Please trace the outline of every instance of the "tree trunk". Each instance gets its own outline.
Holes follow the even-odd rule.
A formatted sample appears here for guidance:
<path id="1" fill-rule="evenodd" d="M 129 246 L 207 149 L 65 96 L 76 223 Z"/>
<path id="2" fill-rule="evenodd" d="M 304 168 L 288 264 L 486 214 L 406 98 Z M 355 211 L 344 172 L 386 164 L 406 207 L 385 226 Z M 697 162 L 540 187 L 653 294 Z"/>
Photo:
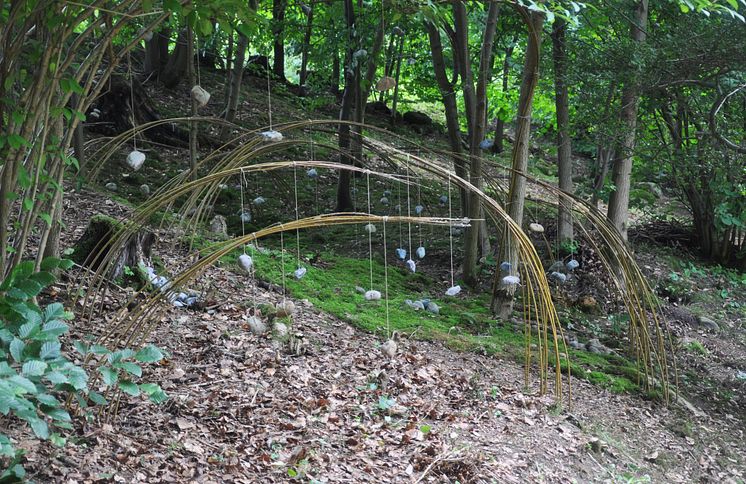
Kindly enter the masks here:
<path id="1" fill-rule="evenodd" d="M 273 73 L 276 78 L 283 81 L 286 79 L 285 74 L 285 56 L 284 33 L 284 25 L 285 13 L 287 4 L 286 0 L 273 0 L 273 31 L 274 41 L 273 48 L 274 52 Z"/>
<path id="2" fill-rule="evenodd" d="M 435 78 L 440 91 L 444 108 L 449 143 L 450 149 L 454 157 L 454 170 L 457 176 L 466 179 L 467 177 L 465 162 L 462 157 L 462 141 L 459 124 L 458 110 L 457 105 L 455 87 L 448 78 L 446 71 L 440 32 L 436 25 L 426 20 L 425 25 L 428 34 L 433 61 Z"/>
<path id="3" fill-rule="evenodd" d="M 306 84 L 307 78 L 307 73 L 308 59 L 313 29 L 313 21 L 314 11 L 313 6 L 310 6 L 308 11 L 307 20 L 303 43 L 301 58 L 301 67 L 299 75 L 299 92 L 304 96 L 308 93 Z"/>
<path id="4" fill-rule="evenodd" d="M 476 116 L 476 103 L 474 89 L 473 77 L 469 52 L 468 39 L 468 16 L 463 1 L 459 0 L 453 3 L 454 28 L 455 32 L 454 38 L 455 42 L 454 49 L 454 61 L 457 64 L 462 82 L 462 86 L 467 124 L 468 133 L 472 134 Z"/>
<path id="5" fill-rule="evenodd" d="M 168 60 L 168 50 L 171 34 L 170 28 L 162 28 L 159 32 L 154 32 L 152 38 L 146 42 L 144 70 L 144 76 L 147 77 L 154 75 L 159 78 Z"/>
<path id="6" fill-rule="evenodd" d="M 491 1 L 489 5 L 480 54 L 479 72 L 477 81 L 473 121 L 471 125 L 470 136 L 470 183 L 481 190 L 482 186 L 482 155 L 480 145 L 484 138 L 486 129 L 485 118 L 487 84 L 491 77 L 492 47 L 494 43 L 499 6 L 496 1 Z M 464 279 L 468 285 L 475 287 L 478 281 L 477 264 L 479 256 L 480 245 L 484 246 L 486 238 L 486 223 L 474 222 L 466 229 L 463 267 Z M 483 219 L 483 211 L 478 194 L 470 191 L 467 209 L 467 216 L 472 220 Z"/>
<path id="7" fill-rule="evenodd" d="M 196 122 L 192 120 L 189 124 L 189 151 L 191 176 L 192 180 L 197 180 L 197 145 L 198 127 Z M 194 33 L 191 27 L 187 27 L 187 40 L 188 76 L 190 85 L 195 86 L 198 82 L 196 77 L 194 57 Z M 195 99 L 191 98 L 190 117 L 195 118 L 197 114 L 198 105 Z"/>
<path id="8" fill-rule="evenodd" d="M 340 124 L 338 130 L 339 147 L 341 152 L 341 162 L 345 164 L 354 164 L 350 151 L 350 125 L 343 122 L 352 120 L 353 108 L 359 87 L 355 79 L 359 77 L 359 62 L 355 69 L 345 68 L 345 84 L 340 111 Z M 347 170 L 340 170 L 337 188 L 337 196 L 336 211 L 344 211 L 351 210 L 353 206 L 350 190 L 351 173 Z M 355 21 L 354 8 L 352 0 L 344 0 L 344 11 L 348 35 L 348 48 L 346 58 L 346 66 L 352 62 L 355 45 L 353 41 L 353 32 Z"/>
<path id="9" fill-rule="evenodd" d="M 178 35 L 176 46 L 167 63 L 162 72 L 160 79 L 165 87 L 171 89 L 175 88 L 184 78 L 187 71 L 189 61 L 188 56 L 188 46 L 187 37 L 188 39 L 187 29 L 185 28 Z"/>
<path id="10" fill-rule="evenodd" d="M 507 94 L 509 82 L 510 61 L 517 39 L 514 38 L 512 43 L 505 50 L 505 55 L 502 67 L 502 92 Z M 496 122 L 494 137 L 494 141 L 492 149 L 493 153 L 501 153 L 505 150 L 503 146 L 504 140 L 504 136 L 505 122 L 502 116 L 498 115 Z"/>
<path id="11" fill-rule="evenodd" d="M 229 122 L 234 122 L 240 97 L 241 88 L 244 69 L 246 50 L 248 46 L 248 38 L 244 35 L 239 33 L 239 39 L 236 48 L 235 60 L 233 64 L 233 69 L 230 74 L 228 96 L 226 100 L 225 115 L 225 120 Z M 221 129 L 220 136 L 221 139 L 226 139 L 231 131 L 230 126 L 225 126 Z"/>
<path id="12" fill-rule="evenodd" d="M 572 177 L 571 140 L 569 130 L 569 102 L 568 87 L 566 81 L 566 65 L 567 61 L 566 46 L 566 37 L 567 23 L 560 17 L 556 17 L 553 26 L 552 38 L 553 42 L 553 59 L 555 75 L 555 98 L 558 142 L 558 174 L 560 190 L 572 194 L 574 191 Z M 573 240 L 572 202 L 569 197 L 560 196 L 558 212 L 558 239 L 561 244 Z"/>
<path id="13" fill-rule="evenodd" d="M 332 62 L 332 73 L 331 80 L 330 91 L 338 100 L 339 96 L 339 85 L 340 73 L 341 69 L 339 52 L 338 47 L 335 46 Z"/>
<path id="14" fill-rule="evenodd" d="M 613 182 L 615 188 L 611 195 L 607 215 L 611 223 L 617 228 L 623 239 L 627 239 L 629 203 L 630 184 L 634 147 L 635 149 L 637 117 L 639 101 L 639 88 L 634 74 L 638 69 L 631 63 L 628 74 L 629 78 L 623 87 L 621 101 L 621 120 L 626 129 L 617 157 L 614 161 L 612 173 Z M 637 0 L 634 17 L 631 27 L 631 37 L 634 42 L 640 44 L 645 43 L 648 14 L 648 0 Z"/>
<path id="15" fill-rule="evenodd" d="M 523 7 L 516 7 L 528 26 L 528 39 L 518 107 L 515 141 L 512 152 L 512 167 L 514 171 L 511 176 L 507 207 L 508 213 L 516 224 L 522 225 L 526 190 L 526 178 L 522 175 L 527 169 L 529 151 L 532 104 L 535 88 L 539 78 L 539 69 L 542 27 L 544 16 L 539 12 L 530 12 Z M 499 318 L 506 320 L 511 316 L 516 286 L 502 284 L 502 275 L 498 270 L 493 288 L 492 310 L 496 312 Z M 505 226 L 499 251 L 498 265 L 503 261 L 509 262 L 512 268 L 511 275 L 518 275 L 518 261 L 517 242 Z"/>

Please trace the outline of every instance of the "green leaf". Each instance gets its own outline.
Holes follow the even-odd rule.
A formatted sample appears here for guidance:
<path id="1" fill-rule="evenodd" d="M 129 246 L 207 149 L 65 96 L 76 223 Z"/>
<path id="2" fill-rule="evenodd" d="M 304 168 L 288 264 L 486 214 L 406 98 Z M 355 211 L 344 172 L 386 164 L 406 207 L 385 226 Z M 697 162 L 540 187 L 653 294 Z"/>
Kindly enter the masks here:
<path id="1" fill-rule="evenodd" d="M 64 384 L 69 382 L 68 377 L 62 373 L 58 371 L 53 371 L 45 375 L 45 379 L 55 385 Z"/>
<path id="2" fill-rule="evenodd" d="M 46 322 L 56 319 L 65 319 L 65 313 L 64 306 L 60 303 L 52 303 L 46 307 L 43 311 L 43 320 Z"/>
<path id="3" fill-rule="evenodd" d="M 126 380 L 121 380 L 119 383 L 119 388 L 124 392 L 132 396 L 140 396 L 140 390 L 137 384 L 133 383 L 132 381 Z"/>
<path id="4" fill-rule="evenodd" d="M 11 343 L 9 349 L 10 353 L 15 361 L 20 363 L 23 359 L 22 354 L 24 349 L 26 345 L 21 339 L 15 338 Z"/>
<path id="5" fill-rule="evenodd" d="M 43 344 L 40 350 L 39 357 L 43 359 L 51 359 L 56 358 L 61 356 L 61 343 L 54 341 L 48 341 Z"/>
<path id="6" fill-rule="evenodd" d="M 104 396 L 99 393 L 94 391 L 89 391 L 88 396 L 93 403 L 97 405 L 105 405 L 108 403 Z"/>
<path id="7" fill-rule="evenodd" d="M 46 287 L 52 284 L 55 280 L 54 275 L 49 272 L 43 271 L 34 274 L 30 276 L 30 279 L 38 283 L 43 287 Z"/>
<path id="8" fill-rule="evenodd" d="M 62 404 L 53 396 L 49 394 L 44 393 L 36 395 L 36 399 L 41 403 L 50 407 L 58 407 Z"/>
<path id="9" fill-rule="evenodd" d="M 60 336 L 65 333 L 69 330 L 69 326 L 65 323 L 61 321 L 57 320 L 53 320 L 48 322 L 44 324 L 42 331 L 43 336 L 48 337 L 56 337 Z"/>
<path id="10" fill-rule="evenodd" d="M 49 436 L 49 431 L 47 423 L 43 420 L 38 418 L 30 419 L 29 423 L 36 436 L 42 439 L 46 440 Z"/>
<path id="11" fill-rule="evenodd" d="M 67 439 L 62 437 L 60 434 L 56 433 L 52 433 L 50 436 L 50 440 L 55 446 L 59 447 L 63 447 L 66 445 Z"/>
<path id="12" fill-rule="evenodd" d="M 149 396 L 149 399 L 153 402 L 157 404 L 161 403 L 167 400 L 168 398 L 167 394 L 163 391 L 159 385 L 152 383 L 144 383 L 140 385 L 140 389 Z"/>
<path id="13" fill-rule="evenodd" d="M 161 361 L 163 359 L 163 355 L 160 349 L 152 345 L 148 345 L 136 353 L 135 358 L 136 360 L 145 363 L 149 363 Z"/>
<path id="14" fill-rule="evenodd" d="M 15 384 L 14 393 L 19 394 L 29 393 L 34 394 L 38 393 L 37 389 L 34 383 L 24 377 L 19 375 L 15 375 L 7 379 L 6 381 Z"/>
<path id="15" fill-rule="evenodd" d="M 88 354 L 89 348 L 87 344 L 79 340 L 76 340 L 73 342 L 73 346 L 77 352 L 84 356 Z"/>
<path id="16" fill-rule="evenodd" d="M 43 271 L 54 271 L 59 267 L 62 260 L 56 257 L 45 257 L 42 261 L 39 268 Z"/>
<path id="17" fill-rule="evenodd" d="M 37 360 L 32 360 L 25 363 L 22 368 L 22 374 L 29 376 L 42 376 L 45 372 L 48 366 L 45 362 Z"/>
<path id="18" fill-rule="evenodd" d="M 116 366 L 123 369 L 132 375 L 139 377 L 143 376 L 142 375 L 142 368 L 135 363 L 131 362 L 121 362 Z"/>
<path id="19" fill-rule="evenodd" d="M 31 321 L 22 325 L 19 329 L 19 336 L 22 338 L 29 338 L 38 333 L 39 329 L 39 323 L 35 321 Z"/>
<path id="20" fill-rule="evenodd" d="M 118 380 L 118 373 L 114 370 L 110 368 L 106 367 L 99 367 L 98 371 L 100 372 L 103 378 L 104 383 L 108 386 L 115 384 Z"/>
<path id="21" fill-rule="evenodd" d="M 65 422 L 70 422 L 71 418 L 68 412 L 61 408 L 48 408 L 41 411 L 47 415 L 51 418 L 56 421 Z"/>
<path id="22" fill-rule="evenodd" d="M 16 287 L 24 291 L 29 298 L 37 296 L 43 288 L 43 286 L 37 282 L 30 278 L 17 282 Z"/>

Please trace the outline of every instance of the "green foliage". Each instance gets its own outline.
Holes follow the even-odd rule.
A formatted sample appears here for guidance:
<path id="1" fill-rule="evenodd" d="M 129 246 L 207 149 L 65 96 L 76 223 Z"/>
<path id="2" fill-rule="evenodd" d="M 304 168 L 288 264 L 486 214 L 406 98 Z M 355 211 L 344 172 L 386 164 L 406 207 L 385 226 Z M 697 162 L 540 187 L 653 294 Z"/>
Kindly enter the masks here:
<path id="1" fill-rule="evenodd" d="M 72 430 L 72 418 L 65 403 L 69 396 L 88 417 L 92 406 L 107 404 L 106 398 L 91 386 L 92 378 L 84 368 L 76 364 L 63 353 L 61 339 L 69 330 L 67 322 L 74 316 L 57 302 L 41 307 L 35 301 L 45 287 L 55 280 L 54 271 L 71 267 L 72 261 L 48 257 L 41 262 L 41 271 L 35 273 L 33 261 L 26 261 L 16 266 L 0 286 L 0 414 L 12 416 L 26 423 L 37 438 L 50 441 L 59 446 L 65 445 L 66 439 L 59 433 Z M 106 355 L 105 361 L 97 362 L 102 384 L 98 390 L 118 389 L 131 395 L 138 395 L 142 390 L 155 402 L 163 402 L 167 396 L 159 386 L 150 383 L 136 384 L 133 379 L 142 377 L 142 367 L 137 363 L 153 363 L 162 360 L 162 352 L 153 346 L 146 346 L 137 352 L 127 349 L 114 352 L 97 345 L 90 346 L 78 341 L 74 343 L 74 348 L 83 355 Z M 0 455 L 6 458 L 4 475 L 0 476 L 0 482 L 11 482 L 25 477 L 20 463 L 24 453 L 15 449 L 7 436 L 0 433 Z"/>

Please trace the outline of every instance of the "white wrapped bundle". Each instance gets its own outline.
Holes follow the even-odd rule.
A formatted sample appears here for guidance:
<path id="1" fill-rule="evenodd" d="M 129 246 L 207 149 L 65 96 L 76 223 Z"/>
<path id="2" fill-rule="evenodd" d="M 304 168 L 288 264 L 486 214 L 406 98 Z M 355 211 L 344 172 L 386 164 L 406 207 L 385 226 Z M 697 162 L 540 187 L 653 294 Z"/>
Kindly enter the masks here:
<path id="1" fill-rule="evenodd" d="M 128 155 L 126 159 L 127 164 L 135 171 L 139 170 L 142 166 L 146 158 L 145 154 L 137 150 L 132 150 Z"/>
<path id="2" fill-rule="evenodd" d="M 421 246 L 417 248 L 416 253 L 418 257 L 418 258 L 422 259 L 425 257 L 426 253 L 425 248 Z"/>
<path id="3" fill-rule="evenodd" d="M 380 291 L 374 290 L 370 290 L 366 292 L 364 296 L 366 300 L 372 301 L 373 300 L 379 300 L 381 299 L 381 295 Z"/>
<path id="4" fill-rule="evenodd" d="M 461 289 L 460 285 L 455 285 L 453 286 L 452 286 L 446 291 L 446 295 L 451 296 L 455 296 L 461 292 Z"/>
<path id="5" fill-rule="evenodd" d="M 238 259 L 239 264 L 245 271 L 250 273 L 253 267 L 253 261 L 252 257 L 246 254 L 242 254 Z"/>
<path id="6" fill-rule="evenodd" d="M 294 271 L 294 277 L 298 280 L 299 280 L 306 274 L 307 270 L 305 267 L 300 267 Z"/>
<path id="7" fill-rule="evenodd" d="M 210 97 L 210 93 L 208 92 L 199 85 L 195 85 L 191 90 L 191 96 L 194 101 L 196 101 L 199 107 L 203 107 L 207 105 L 209 101 Z"/>
<path id="8" fill-rule="evenodd" d="M 275 142 L 280 141 L 283 139 L 283 135 L 279 132 L 274 130 L 268 130 L 270 131 L 265 131 L 260 133 L 261 138 L 262 137 L 264 141 Z"/>
<path id="9" fill-rule="evenodd" d="M 417 272 L 416 271 L 416 264 L 414 260 L 410 259 L 406 261 L 406 264 L 409 270 L 413 273 Z"/>

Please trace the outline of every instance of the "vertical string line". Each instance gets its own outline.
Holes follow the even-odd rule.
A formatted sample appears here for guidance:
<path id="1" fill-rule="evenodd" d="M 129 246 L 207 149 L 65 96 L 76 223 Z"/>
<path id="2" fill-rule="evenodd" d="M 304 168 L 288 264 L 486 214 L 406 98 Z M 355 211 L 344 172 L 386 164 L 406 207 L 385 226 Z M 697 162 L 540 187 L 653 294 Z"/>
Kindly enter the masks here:
<path id="1" fill-rule="evenodd" d="M 272 131 L 272 111 L 271 96 L 271 92 L 270 71 L 268 67 L 266 68 L 267 74 L 267 83 L 268 105 L 269 128 L 270 131 Z"/>
<path id="2" fill-rule="evenodd" d="M 391 335 L 389 315 L 389 308 L 388 285 L 387 255 L 387 246 L 386 227 L 386 223 L 388 218 L 386 215 L 383 219 L 383 234 L 384 256 L 384 274 L 385 288 L 384 286 L 385 294 L 385 314 L 386 320 L 387 338 L 390 339 Z"/>
<path id="3" fill-rule="evenodd" d="M 240 167 L 240 198 L 241 208 L 240 215 L 242 235 L 245 239 L 245 224 L 244 217 L 245 211 L 244 186 L 245 180 L 244 167 Z M 246 244 L 242 244 L 243 249 L 243 253 L 246 254 Z"/>
<path id="4" fill-rule="evenodd" d="M 130 88 L 131 120 L 133 129 L 132 134 L 133 149 L 137 152 L 136 135 L 136 119 L 134 97 L 133 79 L 130 53 L 128 50 L 127 54 L 128 66 L 128 73 Z"/>
<path id="5" fill-rule="evenodd" d="M 286 299 L 286 282 L 285 259 L 284 236 L 283 224 L 280 223 L 281 231 L 280 229 L 281 249 L 281 271 L 282 283 L 283 293 L 282 291 L 283 299 L 283 303 Z"/>
<path id="6" fill-rule="evenodd" d="M 407 189 L 407 216 L 409 220 L 411 217 L 411 210 L 410 189 L 410 185 L 409 158 L 409 154 L 407 154 L 406 173 Z M 413 260 L 412 248 L 411 227 L 411 221 L 408 220 L 408 247 L 409 259 Z"/>
<path id="7" fill-rule="evenodd" d="M 451 189 L 451 177 L 449 173 L 448 182 L 448 200 L 449 222 L 449 234 L 450 256 L 450 265 L 451 287 L 455 286 L 454 285 L 454 275 L 453 252 L 453 231 L 452 212 Z"/>
<path id="8" fill-rule="evenodd" d="M 373 275 L 372 240 L 372 230 L 367 230 L 368 234 L 369 250 L 369 259 L 370 281 L 370 289 L 373 290 Z M 366 170 L 367 196 L 368 210 L 368 214 L 371 215 L 371 209 L 370 186 L 370 172 Z"/>
<path id="9" fill-rule="evenodd" d="M 296 223 L 299 219 L 298 193 L 297 174 L 297 167 L 295 162 L 293 162 L 294 193 L 295 213 Z M 299 238 L 299 228 L 296 228 L 296 240 L 297 262 L 297 268 L 301 267 L 300 245 Z"/>

